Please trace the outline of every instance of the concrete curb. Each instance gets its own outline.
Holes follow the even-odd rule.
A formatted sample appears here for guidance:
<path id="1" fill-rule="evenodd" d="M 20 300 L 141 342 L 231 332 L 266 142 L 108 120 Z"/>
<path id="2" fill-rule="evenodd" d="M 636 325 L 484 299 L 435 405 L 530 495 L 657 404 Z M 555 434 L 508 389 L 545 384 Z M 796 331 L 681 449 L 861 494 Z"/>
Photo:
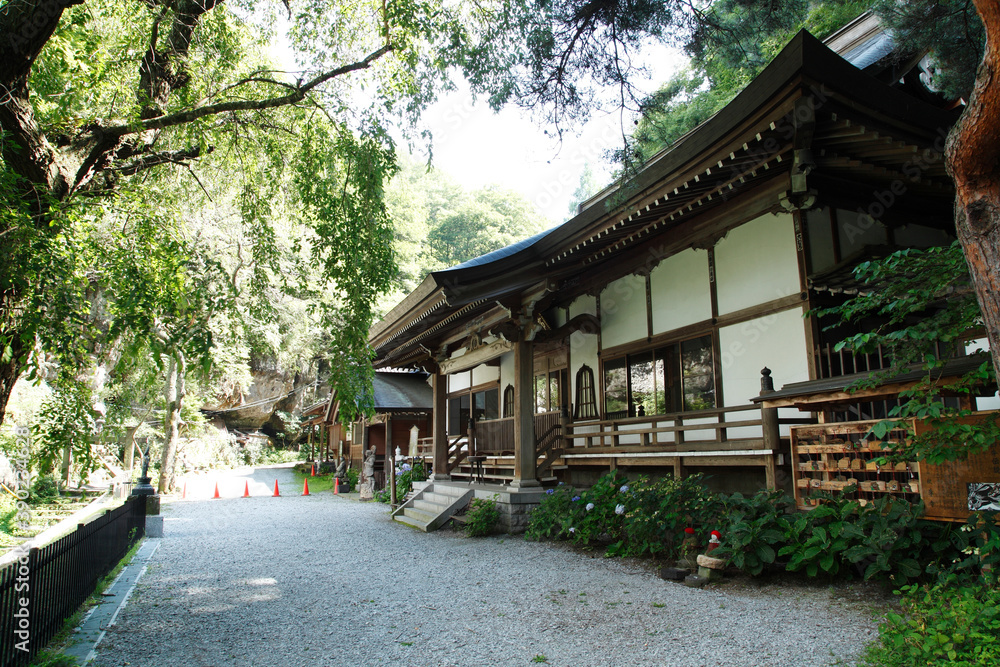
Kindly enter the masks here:
<path id="1" fill-rule="evenodd" d="M 80 625 L 74 632 L 71 646 L 65 650 L 63 654 L 76 658 L 80 664 L 87 664 L 96 657 L 96 649 L 104 637 L 107 629 L 113 626 L 120 611 L 124 608 L 136 585 L 146 570 L 149 561 L 159 546 L 162 540 L 146 538 L 134 557 L 122 570 L 106 591 L 102 593 L 104 599 L 87 613 Z"/>

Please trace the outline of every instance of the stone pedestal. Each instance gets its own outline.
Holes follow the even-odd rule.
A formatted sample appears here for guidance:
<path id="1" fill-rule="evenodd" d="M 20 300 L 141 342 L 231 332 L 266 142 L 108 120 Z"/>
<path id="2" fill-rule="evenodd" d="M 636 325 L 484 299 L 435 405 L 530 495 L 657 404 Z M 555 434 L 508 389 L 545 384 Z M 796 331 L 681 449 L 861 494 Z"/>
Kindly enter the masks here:
<path id="1" fill-rule="evenodd" d="M 163 517 L 160 513 L 160 496 L 156 494 L 145 496 L 146 502 L 145 536 L 152 538 L 159 538 L 163 537 Z"/>
<path id="2" fill-rule="evenodd" d="M 725 560 L 702 554 L 697 557 L 698 575 L 707 580 L 716 580 L 722 578 L 724 569 L 726 564 Z"/>

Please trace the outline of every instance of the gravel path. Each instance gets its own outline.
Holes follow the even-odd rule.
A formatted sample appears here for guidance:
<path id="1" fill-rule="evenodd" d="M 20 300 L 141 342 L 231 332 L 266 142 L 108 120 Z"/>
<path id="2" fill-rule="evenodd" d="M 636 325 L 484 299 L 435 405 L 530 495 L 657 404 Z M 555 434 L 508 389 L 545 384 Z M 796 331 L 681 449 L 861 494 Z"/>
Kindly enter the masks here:
<path id="1" fill-rule="evenodd" d="M 289 470 L 271 468 L 220 480 L 221 500 L 209 500 L 214 481 L 188 487 L 188 500 L 164 505 L 165 536 L 130 601 L 98 649 L 95 665 L 140 667 L 334 665 L 475 666 L 547 664 L 565 666 L 796 666 L 850 664 L 877 632 L 868 601 L 848 600 L 826 587 L 765 587 L 755 590 L 693 590 L 655 578 L 648 565 L 585 555 L 558 545 L 532 543 L 511 535 L 472 540 L 446 530 L 427 535 L 390 521 L 384 505 L 351 501 L 326 494 L 302 498 Z M 280 479 L 282 498 L 269 498 L 275 476 Z M 246 479 L 255 498 L 240 499 Z"/>

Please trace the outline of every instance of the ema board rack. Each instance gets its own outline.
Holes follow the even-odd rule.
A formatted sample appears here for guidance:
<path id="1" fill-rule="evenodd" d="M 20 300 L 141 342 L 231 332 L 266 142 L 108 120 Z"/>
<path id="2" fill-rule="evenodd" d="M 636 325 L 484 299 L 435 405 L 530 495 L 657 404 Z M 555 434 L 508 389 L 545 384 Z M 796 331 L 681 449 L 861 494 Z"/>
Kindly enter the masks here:
<path id="1" fill-rule="evenodd" d="M 1000 511 L 1000 443 L 960 460 L 933 465 L 912 460 L 898 461 L 890 455 L 909 442 L 912 435 L 921 435 L 932 428 L 920 420 L 909 420 L 906 428 L 894 429 L 881 441 L 866 435 L 875 421 L 841 422 L 791 427 L 791 438 L 795 499 L 798 509 L 810 509 L 818 504 L 816 491 L 840 491 L 864 504 L 887 494 L 904 498 L 912 502 L 923 499 L 925 506 L 924 518 L 951 521 L 965 521 L 973 511 Z M 978 412 L 957 421 L 968 423 L 1000 419 L 1000 412 Z"/>
<path id="2" fill-rule="evenodd" d="M 796 506 L 800 509 L 810 509 L 818 504 L 818 499 L 814 497 L 817 491 L 835 491 L 844 493 L 864 504 L 886 494 L 903 497 L 915 503 L 920 497 L 921 491 L 920 463 L 914 461 L 888 462 L 884 460 L 908 443 L 910 431 L 904 428 L 896 429 L 888 433 L 883 440 L 865 436 L 876 421 L 863 421 L 792 427 L 791 432 L 791 448 Z"/>

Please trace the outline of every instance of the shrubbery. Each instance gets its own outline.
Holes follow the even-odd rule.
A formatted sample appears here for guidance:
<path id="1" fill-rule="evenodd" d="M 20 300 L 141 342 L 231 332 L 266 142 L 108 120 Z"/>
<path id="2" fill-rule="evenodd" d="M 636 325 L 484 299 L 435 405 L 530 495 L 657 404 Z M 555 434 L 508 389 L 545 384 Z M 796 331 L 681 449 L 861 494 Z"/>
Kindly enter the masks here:
<path id="1" fill-rule="evenodd" d="M 486 536 L 493 533 L 500 518 L 500 512 L 494 500 L 489 499 L 473 498 L 470 503 L 466 516 L 466 522 L 464 528 L 466 535 L 471 537 Z"/>
<path id="2" fill-rule="evenodd" d="M 990 667 L 1000 664 L 1000 588 L 979 583 L 963 585 L 908 586 L 898 591 L 902 596 L 901 613 L 889 612 L 880 630 L 880 640 L 869 647 L 863 663 L 883 667 L 912 667 L 916 665 L 930 665 L 971 667 L 975 666 Z"/>
<path id="3" fill-rule="evenodd" d="M 397 499 L 401 500 L 412 490 L 413 482 L 425 481 L 427 478 L 426 472 L 422 463 L 418 462 L 412 465 L 408 464 L 402 464 L 396 468 L 396 487 Z M 391 501 L 390 490 L 388 483 L 383 490 L 375 492 L 374 499 L 379 502 L 388 503 Z M 352 487 L 356 487 L 356 478 Z"/>
<path id="4" fill-rule="evenodd" d="M 890 581 L 899 585 L 956 568 L 955 556 L 970 546 L 966 540 L 976 531 L 960 530 L 951 524 L 920 520 L 924 506 L 886 495 L 865 505 L 830 494 L 821 495 L 822 503 L 810 512 L 791 513 L 792 500 L 781 492 L 763 490 L 752 496 L 718 494 L 706 489 L 700 476 L 652 481 L 642 478 L 630 482 L 618 473 L 609 473 L 588 489 L 579 490 L 564 485 L 548 490 L 539 507 L 532 512 L 526 535 L 528 539 L 564 539 L 586 547 L 603 547 L 607 556 L 653 556 L 670 560 L 682 557 L 686 539 L 703 553 L 712 529 L 722 532 L 722 545 L 713 554 L 754 577 L 775 568 L 801 572 L 811 577 L 853 577 Z M 980 562 L 964 560 L 966 570 Z M 693 536 L 686 537 L 685 529 L 693 529 Z M 1000 545 L 990 549 L 1000 554 Z"/>

